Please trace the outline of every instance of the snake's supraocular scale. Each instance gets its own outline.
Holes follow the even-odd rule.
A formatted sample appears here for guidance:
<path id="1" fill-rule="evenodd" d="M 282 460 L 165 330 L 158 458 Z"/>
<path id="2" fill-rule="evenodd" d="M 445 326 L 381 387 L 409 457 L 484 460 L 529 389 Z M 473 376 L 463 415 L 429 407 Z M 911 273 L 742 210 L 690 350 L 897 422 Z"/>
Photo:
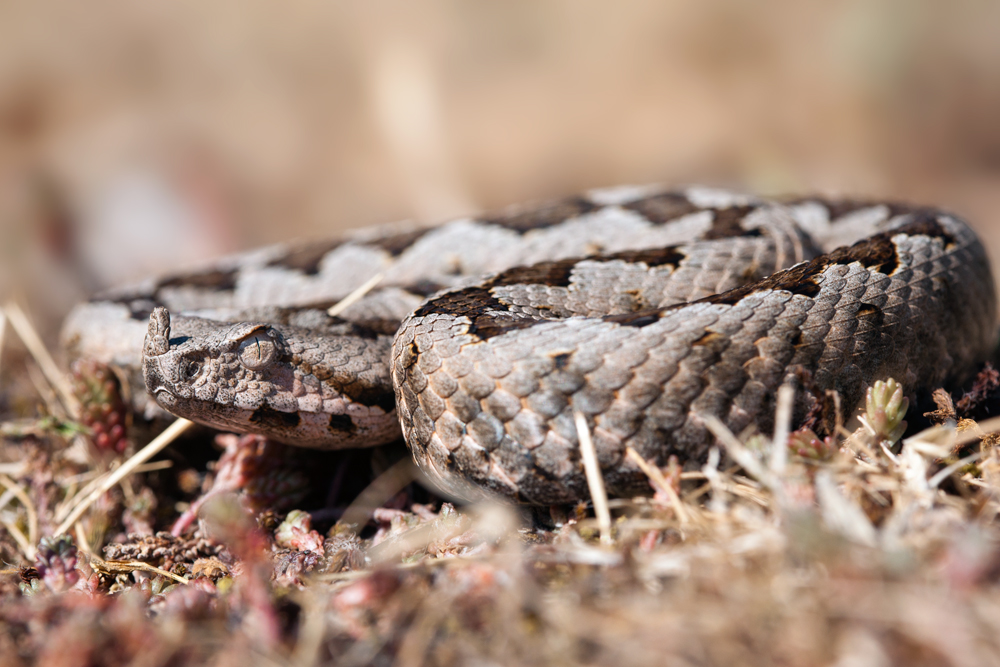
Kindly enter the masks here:
<path id="1" fill-rule="evenodd" d="M 987 257 L 976 236 L 961 220 L 933 209 L 882 204 L 812 200 L 776 203 L 709 189 L 670 192 L 621 187 L 488 218 L 459 220 L 434 228 L 370 231 L 361 236 L 315 246 L 278 246 L 224 260 L 208 270 L 166 278 L 100 298 L 77 309 L 63 331 L 70 351 L 137 368 L 141 351 L 145 384 L 159 405 L 175 414 L 223 429 L 258 432 L 287 443 L 332 448 L 375 445 L 403 434 L 423 472 L 447 491 L 470 498 L 491 494 L 537 504 L 568 502 L 589 495 L 579 455 L 574 411 L 587 417 L 609 492 L 626 495 L 647 488 L 645 477 L 624 455 L 627 445 L 660 464 L 673 454 L 688 464 L 702 462 L 713 441 L 700 416 L 716 415 L 736 433 L 751 425 L 770 430 L 776 389 L 787 381 L 799 386 L 795 418 L 800 421 L 826 390 L 839 391 L 844 416 L 856 410 L 869 383 L 892 376 L 911 391 L 958 379 L 991 351 L 995 333 L 995 294 Z M 379 286 L 336 318 L 322 310 L 377 274 L 385 275 Z"/>

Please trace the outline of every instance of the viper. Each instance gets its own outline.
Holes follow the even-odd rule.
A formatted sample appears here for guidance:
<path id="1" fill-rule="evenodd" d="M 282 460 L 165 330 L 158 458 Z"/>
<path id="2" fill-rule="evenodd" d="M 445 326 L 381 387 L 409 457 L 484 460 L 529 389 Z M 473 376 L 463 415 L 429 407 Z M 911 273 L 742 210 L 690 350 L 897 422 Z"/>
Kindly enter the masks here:
<path id="1" fill-rule="evenodd" d="M 659 465 L 674 456 L 688 466 L 704 461 L 714 440 L 703 419 L 715 415 L 734 432 L 772 428 L 776 390 L 785 383 L 796 386 L 794 421 L 820 428 L 854 413 L 872 382 L 892 376 L 910 391 L 961 380 L 995 344 L 996 298 L 989 263 L 979 239 L 962 219 L 931 207 L 813 198 L 774 201 L 708 188 L 669 189 L 628 187 L 599 190 L 554 202 L 428 227 L 384 227 L 321 243 L 277 245 L 220 260 L 206 269 L 154 279 L 104 294 L 74 309 L 63 330 L 70 353 L 115 363 L 140 377 L 156 407 L 219 429 L 259 433 L 288 444 L 325 448 L 366 447 L 404 437 L 423 473 L 446 491 L 467 498 L 498 496 L 533 504 L 556 504 L 588 497 L 574 415 L 585 416 L 608 492 L 622 496 L 646 488 L 645 476 L 625 454 L 627 446 Z M 826 397 L 835 390 L 840 413 L 831 415 Z"/>

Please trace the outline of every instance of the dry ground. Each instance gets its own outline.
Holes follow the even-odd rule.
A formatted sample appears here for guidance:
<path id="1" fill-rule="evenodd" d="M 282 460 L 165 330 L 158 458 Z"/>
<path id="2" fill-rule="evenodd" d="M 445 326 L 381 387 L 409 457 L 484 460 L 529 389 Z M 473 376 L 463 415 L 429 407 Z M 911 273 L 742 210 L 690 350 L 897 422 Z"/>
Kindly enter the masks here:
<path id="1" fill-rule="evenodd" d="M 255 436 L 213 435 L 177 422 L 139 452 L 130 438 L 147 439 L 138 422 L 131 424 L 113 372 L 84 362 L 67 378 L 38 371 L 31 377 L 49 402 L 37 408 L 46 416 L 0 422 L 0 553 L 8 567 L 0 576 L 0 665 L 375 664 L 844 664 L 1000 665 L 1000 530 L 1000 450 L 996 446 L 1000 420 L 970 418 L 996 409 L 1000 374 L 987 365 L 959 401 L 938 391 L 932 426 L 897 443 L 908 408 L 900 387 L 876 385 L 862 413 L 863 427 L 821 440 L 809 431 L 784 432 L 735 436 L 716 423 L 720 446 L 703 468 L 684 472 L 676 462 L 660 469 L 631 454 L 650 476 L 650 497 L 610 500 L 592 486 L 593 503 L 531 510 L 491 504 L 456 507 L 426 491 L 402 445 L 351 453 L 301 452 Z"/>

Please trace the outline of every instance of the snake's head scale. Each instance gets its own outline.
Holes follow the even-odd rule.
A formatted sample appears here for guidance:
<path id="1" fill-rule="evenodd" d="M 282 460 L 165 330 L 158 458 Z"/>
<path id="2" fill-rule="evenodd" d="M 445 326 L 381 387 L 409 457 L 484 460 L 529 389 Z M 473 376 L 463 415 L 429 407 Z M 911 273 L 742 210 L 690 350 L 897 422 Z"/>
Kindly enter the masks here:
<path id="1" fill-rule="evenodd" d="M 223 322 L 194 317 L 172 316 L 165 308 L 157 308 L 151 313 L 143 350 L 143 374 L 147 391 L 167 412 L 219 429 L 258 433 L 281 442 L 327 449 L 383 443 L 397 436 L 398 428 L 387 370 L 366 360 L 388 356 L 388 342 L 357 336 L 337 336 L 333 342 L 323 338 L 321 332 L 286 325 L 257 322 Z"/>
<path id="2" fill-rule="evenodd" d="M 273 410 L 295 411 L 299 406 L 280 397 L 279 387 L 290 383 L 289 372 L 281 362 L 286 352 L 281 333 L 264 323 L 245 322 L 233 324 L 193 318 L 181 318 L 182 325 L 172 338 L 170 312 L 160 306 L 151 313 L 143 350 L 143 372 L 147 390 L 162 407 L 180 416 L 214 425 L 213 415 L 228 408 L 256 409 L 268 404 Z"/>
<path id="3" fill-rule="evenodd" d="M 170 323 L 170 315 L 168 309 L 161 307 L 156 307 L 151 314 L 146 338 L 144 343 L 143 356 L 158 356 L 166 353 L 169 349 Z"/>

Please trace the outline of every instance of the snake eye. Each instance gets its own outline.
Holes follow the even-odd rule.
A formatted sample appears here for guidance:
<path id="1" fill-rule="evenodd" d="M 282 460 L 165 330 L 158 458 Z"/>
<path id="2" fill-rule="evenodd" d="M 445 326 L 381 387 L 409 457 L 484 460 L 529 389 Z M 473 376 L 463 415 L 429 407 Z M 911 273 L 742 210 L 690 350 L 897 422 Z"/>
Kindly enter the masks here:
<path id="1" fill-rule="evenodd" d="M 187 360 L 182 363 L 180 370 L 183 379 L 187 381 L 192 381 L 199 375 L 203 367 L 202 362 L 195 360 Z"/>
<path id="2" fill-rule="evenodd" d="M 250 370 L 258 370 L 264 367 L 275 357 L 276 347 L 273 340 L 262 333 L 256 333 L 240 341 L 237 352 L 238 357 L 243 366 Z"/>

